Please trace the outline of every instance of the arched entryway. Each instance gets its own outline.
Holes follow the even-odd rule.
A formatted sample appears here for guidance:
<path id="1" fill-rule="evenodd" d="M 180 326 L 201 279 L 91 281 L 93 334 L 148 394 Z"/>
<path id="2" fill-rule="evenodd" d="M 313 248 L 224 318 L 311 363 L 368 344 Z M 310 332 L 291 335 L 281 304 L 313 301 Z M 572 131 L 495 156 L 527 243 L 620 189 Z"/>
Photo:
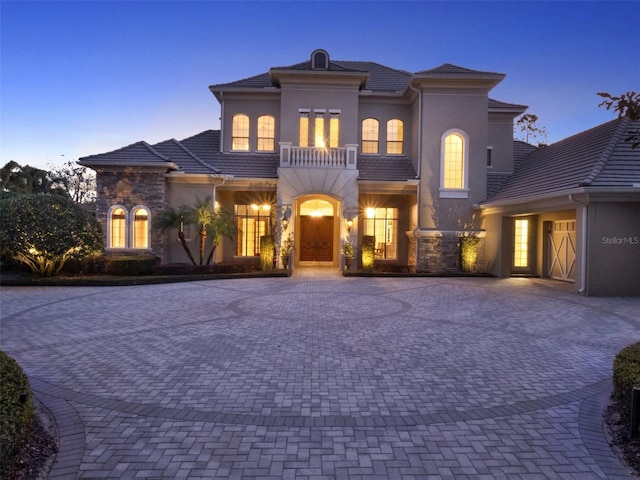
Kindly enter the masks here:
<path id="1" fill-rule="evenodd" d="M 328 197 L 322 196 L 314 196 L 300 199 L 298 204 L 299 220 L 298 257 L 301 265 L 320 264 L 333 264 L 336 256 L 335 252 L 336 224 L 336 202 Z"/>

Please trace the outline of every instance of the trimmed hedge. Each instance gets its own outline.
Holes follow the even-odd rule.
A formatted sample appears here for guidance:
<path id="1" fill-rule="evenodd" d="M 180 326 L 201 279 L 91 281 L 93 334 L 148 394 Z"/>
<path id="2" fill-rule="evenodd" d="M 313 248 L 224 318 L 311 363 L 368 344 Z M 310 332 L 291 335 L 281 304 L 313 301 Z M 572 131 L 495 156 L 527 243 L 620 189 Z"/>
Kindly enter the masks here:
<path id="1" fill-rule="evenodd" d="M 105 257 L 106 267 L 106 273 L 118 276 L 141 276 L 151 274 L 153 268 L 160 260 L 157 256 L 144 254 L 134 255 L 111 256 Z"/>
<path id="2" fill-rule="evenodd" d="M 26 443 L 35 423 L 35 412 L 30 387 L 27 377 L 15 360 L 10 357 L 4 352 L 0 351 L 0 457 L 0 478 L 12 478 L 19 466 L 18 462 L 20 453 Z"/>
<path id="3" fill-rule="evenodd" d="M 640 342 L 630 345 L 626 347 L 617 354 L 613 363 L 613 400 L 618 402 L 621 420 L 626 422 L 630 421 L 631 413 L 631 400 L 633 387 L 640 387 Z"/>

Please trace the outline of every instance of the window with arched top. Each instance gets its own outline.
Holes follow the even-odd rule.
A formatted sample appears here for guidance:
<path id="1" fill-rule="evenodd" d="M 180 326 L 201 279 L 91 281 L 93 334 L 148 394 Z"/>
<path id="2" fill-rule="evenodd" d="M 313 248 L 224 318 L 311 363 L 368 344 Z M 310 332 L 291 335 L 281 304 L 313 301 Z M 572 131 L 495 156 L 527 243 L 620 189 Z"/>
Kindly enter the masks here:
<path id="1" fill-rule="evenodd" d="M 232 123 L 232 142 L 231 149 L 237 151 L 249 151 L 249 117 L 244 114 L 237 114 L 233 116 Z"/>
<path id="2" fill-rule="evenodd" d="M 463 131 L 457 130 L 450 130 L 443 135 L 441 145 L 441 173 L 440 196 L 446 198 L 468 198 L 468 137 Z"/>
<path id="3" fill-rule="evenodd" d="M 147 209 L 143 207 L 136 207 L 133 211 L 132 244 L 133 248 L 140 249 L 149 249 L 149 213 Z"/>
<path id="4" fill-rule="evenodd" d="M 126 212 L 122 207 L 116 206 L 110 209 L 108 220 L 108 229 L 109 233 L 108 240 L 108 248 L 126 248 Z"/>
<path id="5" fill-rule="evenodd" d="M 366 154 L 379 154 L 379 123 L 377 119 L 371 118 L 367 118 L 362 121 L 362 140 L 361 153 Z"/>
<path id="6" fill-rule="evenodd" d="M 257 151 L 267 151 L 271 152 L 275 150 L 275 120 L 273 116 L 269 115 L 263 115 L 258 117 L 257 134 Z"/>
<path id="7" fill-rule="evenodd" d="M 329 57 L 327 52 L 323 50 L 317 50 L 312 53 L 311 59 L 312 69 L 317 70 L 325 70 L 329 68 Z"/>
<path id="8" fill-rule="evenodd" d="M 392 119 L 387 122 L 387 142 L 386 153 L 392 155 L 402 155 L 403 153 L 404 127 L 402 121 L 398 119 Z"/>

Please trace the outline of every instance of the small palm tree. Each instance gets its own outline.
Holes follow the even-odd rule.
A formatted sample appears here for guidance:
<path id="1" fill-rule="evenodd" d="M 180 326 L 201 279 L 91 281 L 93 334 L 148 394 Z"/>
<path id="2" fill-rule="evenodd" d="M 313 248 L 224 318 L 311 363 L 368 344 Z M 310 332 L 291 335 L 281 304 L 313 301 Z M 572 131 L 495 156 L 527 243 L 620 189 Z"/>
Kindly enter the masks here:
<path id="1" fill-rule="evenodd" d="M 167 207 L 155 215 L 153 221 L 153 227 L 163 232 L 172 229 L 178 229 L 178 237 L 183 248 L 194 266 L 196 262 L 185 239 L 184 230 L 185 223 L 190 223 L 191 213 L 190 209 L 186 206 L 182 206 L 177 208 Z"/>

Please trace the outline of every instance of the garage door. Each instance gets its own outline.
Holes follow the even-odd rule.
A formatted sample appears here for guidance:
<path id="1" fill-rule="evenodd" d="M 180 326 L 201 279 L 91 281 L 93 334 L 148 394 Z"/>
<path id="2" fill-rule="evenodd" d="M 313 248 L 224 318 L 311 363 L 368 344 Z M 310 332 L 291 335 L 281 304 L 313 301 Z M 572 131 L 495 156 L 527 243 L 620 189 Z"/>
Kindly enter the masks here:
<path id="1" fill-rule="evenodd" d="M 575 220 L 569 220 L 565 221 L 556 221 L 552 223 L 552 227 L 549 233 L 549 263 L 548 276 L 555 279 L 570 281 L 575 281 L 575 266 L 576 252 L 575 247 L 576 241 L 575 224 Z"/>

